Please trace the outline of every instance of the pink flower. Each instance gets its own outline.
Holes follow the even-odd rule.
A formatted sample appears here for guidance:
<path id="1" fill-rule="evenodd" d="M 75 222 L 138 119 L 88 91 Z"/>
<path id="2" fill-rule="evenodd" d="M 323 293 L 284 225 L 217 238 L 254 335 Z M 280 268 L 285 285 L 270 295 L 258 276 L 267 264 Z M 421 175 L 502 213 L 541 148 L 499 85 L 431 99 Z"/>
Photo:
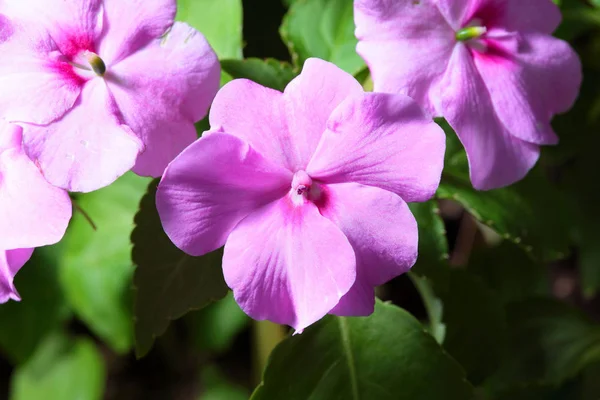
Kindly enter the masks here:
<path id="1" fill-rule="evenodd" d="M 405 272 L 414 264 L 417 254 L 417 225 L 405 202 L 429 200 L 438 187 L 442 168 L 445 145 L 443 133 L 410 98 L 400 95 L 365 93 L 354 78 L 330 63 L 317 59 L 308 59 L 299 77 L 293 80 L 282 93 L 243 79 L 230 82 L 218 93 L 210 113 L 211 132 L 190 146 L 169 165 L 158 188 L 157 205 L 165 231 L 177 246 L 191 255 L 199 256 L 224 246 L 223 269 L 225 279 L 243 310 L 252 317 L 289 325 L 300 331 L 330 312 L 337 315 L 367 315 L 373 312 L 375 287 Z"/>
<path id="2" fill-rule="evenodd" d="M 410 1 L 382 0 L 355 0 L 356 34 L 359 40 L 357 48 L 370 67 L 376 91 L 408 94 L 435 115 L 444 117 L 454 129 L 465 147 L 469 159 L 471 179 L 476 188 L 485 190 L 508 185 L 524 177 L 537 161 L 541 145 L 557 144 L 558 139 L 549 123 L 553 115 L 568 110 L 576 99 L 581 81 L 581 66 L 577 56 L 567 43 L 550 36 L 561 20 L 560 10 L 549 0 L 432 0 Z"/>
<path id="3" fill-rule="evenodd" d="M 15 125 L 8 124 L 0 120 L 0 304 L 11 299 L 20 300 L 13 284 L 14 276 L 31 255 L 33 248 L 55 243 L 61 239 L 67 227 L 72 211 L 70 199 L 66 191 L 52 186 L 44 178 L 34 163 L 27 157 L 22 148 L 22 129 Z"/>
<path id="4" fill-rule="evenodd" d="M 216 56 L 202 35 L 183 23 L 173 23 L 176 10 L 176 0 L 4 0 L 0 7 L 0 26 L 0 41 L 4 41 L 0 63 L 0 115 L 23 126 L 26 152 L 39 166 L 51 184 L 74 191 L 90 191 L 107 185 L 131 168 L 140 175 L 160 176 L 170 160 L 197 138 L 193 123 L 204 116 L 219 86 L 219 66 Z"/>

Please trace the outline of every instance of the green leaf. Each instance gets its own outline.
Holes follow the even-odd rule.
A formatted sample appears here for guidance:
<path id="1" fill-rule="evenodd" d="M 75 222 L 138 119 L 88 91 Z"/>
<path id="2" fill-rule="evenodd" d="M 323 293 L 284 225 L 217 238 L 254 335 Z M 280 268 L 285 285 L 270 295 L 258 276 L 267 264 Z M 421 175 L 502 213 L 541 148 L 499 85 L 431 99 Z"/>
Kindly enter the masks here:
<path id="1" fill-rule="evenodd" d="M 353 0 L 301 0 L 293 3 L 285 17 L 280 29 L 280 33 L 290 52 L 295 66 L 301 68 L 307 58 L 316 57 L 332 62 L 350 74 L 355 75 L 365 67 L 365 63 L 356 52 L 357 39 L 354 34 L 355 27 L 353 17 Z"/>
<path id="2" fill-rule="evenodd" d="M 231 292 L 226 297 L 208 306 L 197 312 L 188 314 L 187 322 L 189 323 L 195 344 L 201 349 L 219 353 L 227 350 L 235 338 L 241 331 L 247 327 L 250 318 L 242 311 L 235 301 Z"/>
<path id="3" fill-rule="evenodd" d="M 418 321 L 405 311 L 394 306 L 378 302 L 374 314 L 365 318 L 343 318 L 328 316 L 301 334 L 289 338 L 276 347 L 264 374 L 264 380 L 252 396 L 252 400 L 273 399 L 295 399 L 334 400 L 339 399 L 422 400 L 471 400 L 472 387 L 464 378 L 464 373 L 458 364 L 443 351 L 431 336 L 426 333 Z"/>
<path id="4" fill-rule="evenodd" d="M 134 274 L 135 300 L 134 310 L 135 320 L 136 353 L 138 357 L 145 355 L 151 348 L 155 338 L 163 334 L 172 320 L 179 318 L 191 310 L 200 309 L 212 302 L 222 298 L 227 294 L 228 288 L 224 281 L 221 265 L 222 251 L 216 251 L 201 257 L 191 257 L 174 246 L 164 231 L 155 204 L 155 198 L 158 179 L 149 184 L 148 190 L 141 202 L 140 208 L 135 218 L 136 226 L 131 237 L 133 244 L 132 258 L 137 267 Z"/>
<path id="5" fill-rule="evenodd" d="M 550 285 L 545 267 L 535 260 L 527 253 L 509 241 L 504 241 L 497 246 L 476 251 L 472 256 L 468 268 L 469 272 L 481 278 L 496 294 L 497 299 L 506 304 L 511 302 L 523 300 L 529 297 L 544 296 L 549 295 Z"/>
<path id="6" fill-rule="evenodd" d="M 199 396 L 199 400 L 248 400 L 248 394 L 247 390 L 231 383 L 227 379 L 217 367 L 213 366 L 210 366 L 202 371 L 202 382 L 205 389 L 201 396 Z"/>
<path id="7" fill-rule="evenodd" d="M 63 255 L 59 270 L 61 286 L 77 316 L 81 319 L 99 336 L 117 352 L 126 352 L 131 348 L 133 336 L 130 289 L 133 268 L 130 256 L 131 248 L 129 237 L 133 228 L 133 220 L 137 207 L 149 180 L 128 172 L 111 185 L 100 190 L 79 196 L 77 203 L 97 227 L 95 231 L 89 221 L 80 213 L 75 214 L 68 231 L 61 244 Z"/>
<path id="8" fill-rule="evenodd" d="M 11 386 L 12 390 L 10 400 L 102 400 L 105 384 L 105 372 L 102 358 L 93 342 L 88 339 L 80 339 L 70 340 L 63 336 L 53 335 L 46 340 L 29 361 L 14 372 Z"/>
<path id="9" fill-rule="evenodd" d="M 43 247 L 36 250 L 28 263 L 20 270 L 15 279 L 15 285 L 23 300 L 19 302 L 11 301 L 0 306 L 0 347 L 13 364 L 21 364 L 31 356 L 38 345 L 49 333 L 57 329 L 68 318 L 70 311 L 58 282 L 56 247 Z"/>
<path id="10" fill-rule="evenodd" d="M 203 33 L 217 54 L 220 59 L 228 58 L 241 59 L 242 55 L 243 40 L 242 35 L 243 17 L 242 0 L 177 0 L 178 11 L 177 12 L 176 20 L 185 22 Z"/>
<path id="11" fill-rule="evenodd" d="M 269 59 L 263 60 L 255 58 L 249 58 L 244 60 L 223 60 L 221 63 L 222 69 L 234 78 L 244 78 L 252 80 L 264 86 L 281 91 L 285 88 L 288 83 L 297 75 L 290 64 L 273 59 Z"/>
<path id="12" fill-rule="evenodd" d="M 511 304 L 507 309 L 508 323 L 510 330 L 510 345 L 501 368 L 487 385 L 496 390 L 524 383 L 535 382 L 542 384 L 558 385 L 577 375 L 587 366 L 600 361 L 600 326 L 578 310 L 564 303 L 551 299 L 531 299 Z"/>

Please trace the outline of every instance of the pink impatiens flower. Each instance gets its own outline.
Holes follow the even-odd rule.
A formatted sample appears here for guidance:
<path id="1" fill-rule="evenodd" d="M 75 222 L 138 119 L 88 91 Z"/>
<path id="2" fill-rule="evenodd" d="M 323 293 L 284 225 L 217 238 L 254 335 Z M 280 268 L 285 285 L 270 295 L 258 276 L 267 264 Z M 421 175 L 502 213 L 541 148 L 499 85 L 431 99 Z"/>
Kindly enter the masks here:
<path id="1" fill-rule="evenodd" d="M 22 148 L 22 129 L 15 125 L 8 124 L 0 120 L 0 304 L 10 299 L 19 300 L 19 296 L 13 284 L 14 276 L 32 254 L 32 248 L 56 243 L 61 239 L 67 227 L 72 211 L 70 199 L 66 191 L 52 186 L 44 178 L 34 163 L 27 157 Z"/>
<path id="2" fill-rule="evenodd" d="M 179 152 L 197 138 L 194 123 L 204 116 L 219 86 L 220 68 L 215 54 L 201 34 L 183 23 L 174 23 L 176 0 L 5 0 L 0 3 L 0 42 L 3 56 L 0 60 L 0 116 L 22 125 L 26 152 L 39 165 L 45 176 L 52 184 L 69 190 L 87 192 L 107 185 L 131 168 L 140 175 L 160 176 L 166 166 Z"/>
<path id="3" fill-rule="evenodd" d="M 471 179 L 474 187 L 484 190 L 508 185 L 524 177 L 537 161 L 541 145 L 557 144 L 558 139 L 549 123 L 553 115 L 567 111 L 576 99 L 582 78 L 580 60 L 567 43 L 551 36 L 561 20 L 560 10 L 549 0 L 432 0 L 410 1 L 384 0 L 355 0 L 356 34 L 359 40 L 357 50 L 369 65 L 376 91 L 408 94 L 435 115 L 445 117 L 463 143 L 469 160 Z"/>
<path id="4" fill-rule="evenodd" d="M 417 226 L 406 202 L 425 201 L 433 195 L 439 183 L 445 147 L 444 134 L 411 98 L 401 95 L 366 93 L 355 79 L 332 64 L 318 59 L 308 59 L 300 75 L 281 93 L 247 80 L 233 80 L 218 93 L 210 113 L 211 131 L 189 147 L 168 166 L 157 191 L 157 206 L 165 231 L 177 246 L 191 255 L 199 256 L 224 246 L 223 269 L 225 279 L 242 309 L 252 317 L 289 325 L 300 331 L 329 313 L 340 315 L 367 315 L 373 312 L 375 287 L 405 272 L 414 264 L 417 254 Z"/>

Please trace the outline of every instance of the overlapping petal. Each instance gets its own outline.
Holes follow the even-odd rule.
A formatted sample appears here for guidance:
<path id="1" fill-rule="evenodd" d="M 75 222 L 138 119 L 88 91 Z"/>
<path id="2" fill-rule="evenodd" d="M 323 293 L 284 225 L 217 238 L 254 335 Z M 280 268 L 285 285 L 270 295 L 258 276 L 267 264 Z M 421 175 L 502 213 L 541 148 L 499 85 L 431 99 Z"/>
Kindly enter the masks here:
<path id="1" fill-rule="evenodd" d="M 469 51 L 465 45 L 459 44 L 455 49 L 447 71 L 442 81 L 441 89 L 445 95 L 442 100 L 442 109 L 445 117 L 457 133 L 466 150 L 470 166 L 471 180 L 475 188 L 483 190 L 505 186 L 522 179 L 538 160 L 540 151 L 538 146 L 521 140 L 512 135 L 496 115 L 491 99 L 484 82 L 479 74 Z"/>
<path id="2" fill-rule="evenodd" d="M 116 106 L 103 80 L 96 79 L 86 84 L 74 108 L 61 119 L 47 126 L 24 125 L 24 140 L 28 154 L 40 167 L 49 182 L 59 187 L 72 191 L 89 192 L 108 185 L 134 166 L 138 154 L 144 146 L 127 126 L 121 123 Z"/>
<path id="3" fill-rule="evenodd" d="M 327 129 L 307 169 L 307 173 L 313 178 L 328 183 L 355 182 L 388 190 L 399 195 L 406 201 L 425 201 L 433 195 L 440 181 L 445 148 L 445 137 L 441 128 L 434 123 L 413 100 L 403 95 L 398 95 L 379 93 L 366 93 L 348 99 L 334 111 L 327 123 Z"/>
<path id="4" fill-rule="evenodd" d="M 166 170 L 157 192 L 157 207 L 166 233 L 177 246 L 191 255 L 201 255 L 223 246 L 229 234 L 241 220 L 257 208 L 282 196 L 289 190 L 292 177 L 290 172 L 272 163 L 239 138 L 225 133 L 214 133 L 200 139 L 189 147 L 171 163 Z"/>
<path id="5" fill-rule="evenodd" d="M 329 312 L 354 283 L 356 275 L 354 253 L 344 234 L 329 220 L 320 215 L 316 206 L 309 202 L 301 206 L 294 206 L 288 196 L 259 209 L 241 221 L 231 234 L 225 246 L 223 262 L 223 271 L 226 282 L 233 290 L 235 299 L 243 310 L 254 319 L 268 319 L 274 322 L 289 325 L 300 331 L 321 318 Z"/>
<path id="6" fill-rule="evenodd" d="M 0 249 L 14 249 L 36 247 L 56 243 L 61 239 L 67 227 L 72 211 L 70 198 L 65 191 L 50 185 L 44 178 L 34 163 L 27 157 L 22 148 L 22 131 L 20 127 L 5 123 L 0 121 Z"/>
<path id="7" fill-rule="evenodd" d="M 16 301 L 20 301 L 20 297 L 13 283 L 14 277 L 20 269 L 29 259 L 33 253 L 33 249 L 17 249 L 13 250 L 0 250 L 0 304 L 6 302 L 11 299 Z"/>
<path id="8" fill-rule="evenodd" d="M 360 185 L 355 183 L 327 185 L 324 191 L 325 200 L 320 208 L 321 214 L 335 223 L 348 239 L 356 255 L 357 278 L 351 289 L 340 301 L 332 313 L 339 315 L 370 315 L 373 311 L 374 299 L 373 288 L 386 282 L 408 271 L 414 264 L 417 258 L 418 236 L 417 223 L 405 202 L 398 196 L 392 193 L 378 188 Z"/>
<path id="9" fill-rule="evenodd" d="M 173 24 L 176 12 L 176 0 L 103 0 L 104 8 L 104 31 L 99 50 L 108 64 L 112 65 L 139 50 L 164 34 Z"/>
<path id="10" fill-rule="evenodd" d="M 123 120 L 145 144 L 144 152 L 139 156 L 134 171 L 140 175 L 153 176 L 160 176 L 169 162 L 198 137 L 193 124 L 204 117 L 219 87 L 220 67 L 216 55 L 202 34 L 183 23 L 175 23 L 167 35 L 150 43 L 146 47 L 113 66 L 107 76 L 108 85 L 123 116 Z"/>

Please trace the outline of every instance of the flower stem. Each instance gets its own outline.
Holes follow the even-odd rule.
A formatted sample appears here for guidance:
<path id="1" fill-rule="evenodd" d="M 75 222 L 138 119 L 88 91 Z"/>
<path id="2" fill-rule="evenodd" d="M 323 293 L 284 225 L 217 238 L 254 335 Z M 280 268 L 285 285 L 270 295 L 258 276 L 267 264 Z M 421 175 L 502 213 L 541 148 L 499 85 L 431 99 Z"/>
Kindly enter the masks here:
<path id="1" fill-rule="evenodd" d="M 254 379 L 257 384 L 261 382 L 263 372 L 267 365 L 269 357 L 272 351 L 287 335 L 286 328 L 283 326 L 267 321 L 253 321 L 253 335 L 254 347 L 253 351 L 254 355 Z"/>

